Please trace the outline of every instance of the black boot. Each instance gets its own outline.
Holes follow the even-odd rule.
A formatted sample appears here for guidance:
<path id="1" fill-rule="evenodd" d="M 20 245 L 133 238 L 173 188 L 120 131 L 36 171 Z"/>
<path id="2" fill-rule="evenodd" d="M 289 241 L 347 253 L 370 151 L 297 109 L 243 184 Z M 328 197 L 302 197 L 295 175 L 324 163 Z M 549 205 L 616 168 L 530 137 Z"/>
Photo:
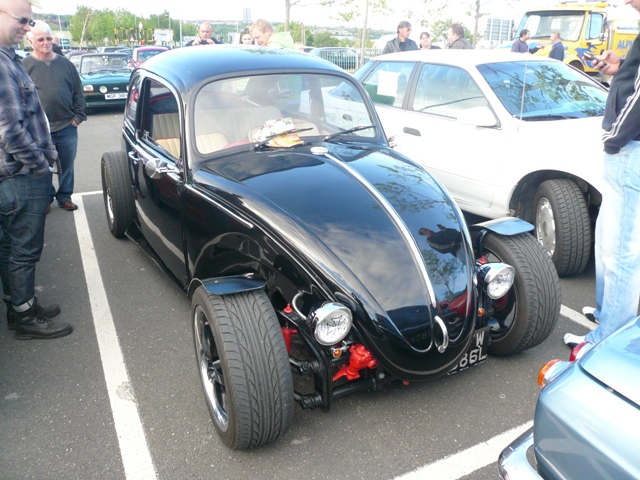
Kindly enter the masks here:
<path id="1" fill-rule="evenodd" d="M 7 322 L 9 330 L 15 330 L 16 319 L 16 315 L 18 315 L 10 301 L 4 300 L 7 308 Z M 57 304 L 50 304 L 40 305 L 38 304 L 37 308 L 43 311 L 43 315 L 48 318 L 52 318 L 59 314 L 61 310 Z M 34 297 L 34 303 L 37 304 L 37 300 Z"/>
<path id="2" fill-rule="evenodd" d="M 37 339 L 50 339 L 62 337 L 70 334 L 73 330 L 72 326 L 65 322 L 57 322 L 47 317 L 44 308 L 39 306 L 34 296 L 34 303 L 31 308 L 24 312 L 15 312 L 15 337 L 20 340 Z"/>

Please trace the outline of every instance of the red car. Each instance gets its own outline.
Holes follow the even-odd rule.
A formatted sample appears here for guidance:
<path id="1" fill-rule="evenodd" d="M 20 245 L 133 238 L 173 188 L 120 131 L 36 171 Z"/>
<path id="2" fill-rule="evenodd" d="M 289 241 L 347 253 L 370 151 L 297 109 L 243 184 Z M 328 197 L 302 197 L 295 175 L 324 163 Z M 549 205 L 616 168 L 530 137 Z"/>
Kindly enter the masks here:
<path id="1" fill-rule="evenodd" d="M 166 47 L 162 46 L 144 46 L 142 47 L 138 47 L 134 49 L 131 61 L 133 67 L 136 68 L 154 56 L 165 51 L 170 50 Z"/>

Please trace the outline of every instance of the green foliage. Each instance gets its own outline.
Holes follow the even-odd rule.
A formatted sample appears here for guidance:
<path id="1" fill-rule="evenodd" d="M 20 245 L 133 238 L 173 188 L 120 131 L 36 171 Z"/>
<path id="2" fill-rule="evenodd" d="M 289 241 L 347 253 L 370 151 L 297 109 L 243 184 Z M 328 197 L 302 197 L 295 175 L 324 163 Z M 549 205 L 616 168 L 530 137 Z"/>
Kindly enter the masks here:
<path id="1" fill-rule="evenodd" d="M 339 47 L 339 40 L 335 37 L 333 37 L 330 33 L 326 31 L 315 33 L 313 46 L 318 47 Z"/>

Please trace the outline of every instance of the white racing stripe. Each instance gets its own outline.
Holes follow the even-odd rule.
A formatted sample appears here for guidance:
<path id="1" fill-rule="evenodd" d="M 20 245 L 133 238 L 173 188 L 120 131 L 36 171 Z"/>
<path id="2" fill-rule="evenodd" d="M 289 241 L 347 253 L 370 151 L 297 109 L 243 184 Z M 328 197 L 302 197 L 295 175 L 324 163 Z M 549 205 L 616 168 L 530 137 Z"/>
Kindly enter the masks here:
<path id="1" fill-rule="evenodd" d="M 79 208 L 74 212 L 74 217 L 90 304 L 109 398 L 125 474 L 128 480 L 141 479 L 156 479 L 156 474 L 137 407 L 135 396 L 129 379 L 113 321 L 99 268 L 83 202 L 83 196 L 103 192 L 99 191 L 73 196 Z"/>

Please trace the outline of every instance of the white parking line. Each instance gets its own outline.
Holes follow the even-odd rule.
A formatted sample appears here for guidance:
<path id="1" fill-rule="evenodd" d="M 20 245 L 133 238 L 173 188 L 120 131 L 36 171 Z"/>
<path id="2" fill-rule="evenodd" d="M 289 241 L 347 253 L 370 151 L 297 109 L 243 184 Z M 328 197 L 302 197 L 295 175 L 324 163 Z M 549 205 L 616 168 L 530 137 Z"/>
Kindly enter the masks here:
<path id="1" fill-rule="evenodd" d="M 101 192 L 93 192 L 73 196 L 79 208 L 74 212 L 74 217 L 93 319 L 109 398 L 126 478 L 130 480 L 139 479 L 156 479 L 156 474 L 138 411 L 135 396 L 129 379 L 113 321 L 98 264 L 83 202 L 83 196 Z"/>
<path id="2" fill-rule="evenodd" d="M 424 479 L 455 480 L 470 474 L 475 471 L 497 461 L 500 453 L 508 444 L 533 425 L 532 421 L 507 431 L 486 441 L 414 471 L 396 478 L 396 480 L 419 480 Z"/>
<path id="3" fill-rule="evenodd" d="M 125 366 L 98 266 L 86 216 L 84 212 L 82 196 L 102 194 L 102 190 L 73 195 L 79 208 L 74 212 L 79 243 L 97 336 L 110 400 L 124 466 L 127 479 L 149 479 L 156 478 L 155 471 Z M 398 477 L 394 480 L 419 480 L 423 479 L 456 480 L 497 461 L 500 453 L 508 444 L 531 426 L 534 422 L 530 421 L 467 449 L 406 474 Z M 562 305 L 560 314 L 586 328 L 593 330 L 597 325 L 585 319 L 582 314 Z"/>

